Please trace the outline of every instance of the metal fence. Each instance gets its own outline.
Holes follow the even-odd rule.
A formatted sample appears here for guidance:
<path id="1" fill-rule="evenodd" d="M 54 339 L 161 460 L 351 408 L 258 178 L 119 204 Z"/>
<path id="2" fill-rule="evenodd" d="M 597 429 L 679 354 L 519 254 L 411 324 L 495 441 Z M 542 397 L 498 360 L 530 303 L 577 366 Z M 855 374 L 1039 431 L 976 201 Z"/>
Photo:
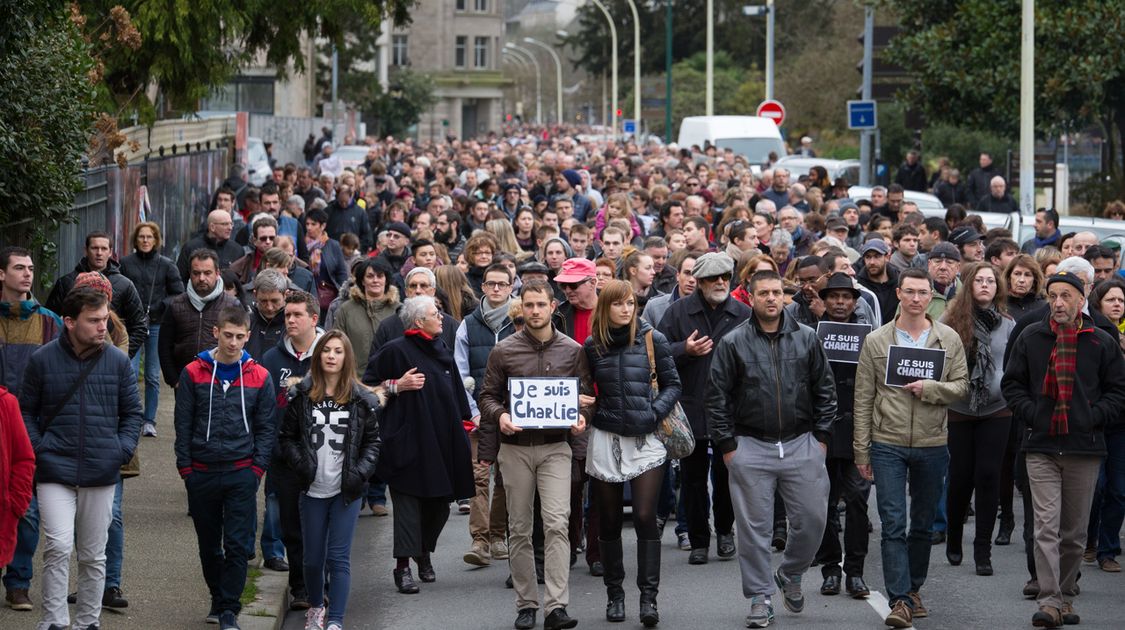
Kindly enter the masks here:
<path id="1" fill-rule="evenodd" d="M 150 159 L 121 168 L 114 165 L 86 170 L 86 188 L 75 197 L 74 210 L 76 222 L 62 226 L 55 240 L 58 246 L 58 275 L 65 274 L 75 267 L 84 255 L 84 240 L 87 233 L 97 230 L 105 231 L 113 237 L 114 249 L 118 259 L 132 252 L 129 236 L 137 224 L 146 220 L 156 222 L 162 229 L 164 240 L 164 254 L 174 259 L 178 256 L 181 245 L 202 225 L 209 207 L 211 196 L 225 177 L 231 158 L 229 148 L 212 150 Z"/>

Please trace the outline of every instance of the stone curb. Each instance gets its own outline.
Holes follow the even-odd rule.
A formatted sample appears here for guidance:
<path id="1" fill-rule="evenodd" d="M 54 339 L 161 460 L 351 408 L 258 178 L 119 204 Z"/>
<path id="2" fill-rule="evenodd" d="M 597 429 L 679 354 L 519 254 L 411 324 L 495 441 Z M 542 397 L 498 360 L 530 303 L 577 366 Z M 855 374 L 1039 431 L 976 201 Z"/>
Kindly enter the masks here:
<path id="1" fill-rule="evenodd" d="M 238 622 L 242 630 L 281 630 L 288 607 L 287 593 L 288 585 L 288 577 L 286 572 L 277 572 L 264 568 L 259 560 L 256 565 L 262 573 L 256 580 L 258 592 L 253 602 L 243 607 L 238 617 Z"/>

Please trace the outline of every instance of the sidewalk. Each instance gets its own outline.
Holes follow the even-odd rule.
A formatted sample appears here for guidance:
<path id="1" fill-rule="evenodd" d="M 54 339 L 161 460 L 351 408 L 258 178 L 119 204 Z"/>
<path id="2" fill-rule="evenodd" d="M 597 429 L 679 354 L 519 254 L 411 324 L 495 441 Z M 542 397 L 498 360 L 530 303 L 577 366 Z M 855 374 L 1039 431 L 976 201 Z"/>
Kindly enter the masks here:
<path id="1" fill-rule="evenodd" d="M 208 628 L 204 623 L 210 600 L 202 575 L 192 520 L 187 514 L 186 492 L 174 465 L 172 413 L 174 405 L 173 389 L 163 386 L 157 420 L 158 438 L 140 438 L 141 476 L 124 481 L 123 516 L 125 523 L 125 552 L 122 590 L 130 605 L 122 611 L 103 610 L 102 627 L 114 630 L 151 630 L 159 628 Z M 35 569 L 30 594 L 37 607 L 31 612 L 16 612 L 6 607 L 0 608 L 0 628 L 7 630 L 34 629 L 41 614 L 40 549 L 36 554 Z M 267 607 L 274 615 L 280 604 L 280 590 L 269 588 L 271 583 L 284 584 L 284 575 L 264 569 L 259 594 L 278 598 Z M 274 627 L 275 617 L 257 617 L 242 625 L 245 630 L 264 630 Z M 77 570 L 72 555 L 71 592 L 75 590 Z M 241 619 L 248 619 L 253 609 L 260 609 L 264 606 L 246 606 Z M 251 564 L 252 568 L 261 562 L 260 550 L 256 549 L 259 555 Z M 259 520 L 262 512 L 259 492 Z"/>

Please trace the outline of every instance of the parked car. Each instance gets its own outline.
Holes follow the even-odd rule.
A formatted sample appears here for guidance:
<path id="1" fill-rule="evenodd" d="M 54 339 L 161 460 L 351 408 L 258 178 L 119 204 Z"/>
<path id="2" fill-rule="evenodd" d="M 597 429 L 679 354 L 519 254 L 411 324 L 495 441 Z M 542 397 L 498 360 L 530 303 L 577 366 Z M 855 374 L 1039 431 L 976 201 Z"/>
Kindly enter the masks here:
<path id="1" fill-rule="evenodd" d="M 371 148 L 365 145 L 343 145 L 335 148 L 334 154 L 338 157 L 344 169 L 357 167 L 362 165 L 366 159 L 367 154 Z"/>
<path id="2" fill-rule="evenodd" d="M 785 146 L 775 121 L 767 118 L 752 116 L 696 116 L 683 118 L 679 127 L 678 146 L 690 149 L 693 145 L 702 148 L 707 142 L 721 149 L 730 147 L 735 154 L 744 156 L 755 172 L 759 172 L 761 165 L 769 161 L 769 153 L 774 152 L 778 156 L 786 155 Z"/>
<path id="3" fill-rule="evenodd" d="M 255 137 L 248 137 L 245 163 L 249 183 L 255 186 L 261 186 L 272 174 L 272 170 L 263 140 Z"/>
<path id="4" fill-rule="evenodd" d="M 932 210 L 941 210 L 944 217 L 944 207 L 941 201 L 935 196 L 931 194 L 911 191 L 905 191 L 904 196 L 904 201 L 910 201 L 915 203 L 921 211 Z M 851 186 L 848 190 L 848 196 L 854 200 L 870 200 L 872 187 L 863 186 Z"/>
<path id="5" fill-rule="evenodd" d="M 791 173 L 790 181 L 796 181 L 799 176 L 809 173 L 810 169 L 815 166 L 825 167 L 829 179 L 834 182 L 837 178 L 843 178 L 848 182 L 853 183 L 859 181 L 860 161 L 852 159 L 840 160 L 792 155 L 780 158 L 775 165 L 787 168 Z"/>
<path id="6" fill-rule="evenodd" d="M 1099 241 L 1114 240 L 1125 246 L 1125 221 L 1096 217 L 1074 216 L 1066 215 L 1059 217 L 1059 229 L 1064 234 L 1073 232 L 1090 231 L 1097 235 Z M 1033 217 L 1025 217 L 1025 221 L 1020 227 L 1018 240 L 1021 244 L 1034 238 L 1034 222 Z"/>

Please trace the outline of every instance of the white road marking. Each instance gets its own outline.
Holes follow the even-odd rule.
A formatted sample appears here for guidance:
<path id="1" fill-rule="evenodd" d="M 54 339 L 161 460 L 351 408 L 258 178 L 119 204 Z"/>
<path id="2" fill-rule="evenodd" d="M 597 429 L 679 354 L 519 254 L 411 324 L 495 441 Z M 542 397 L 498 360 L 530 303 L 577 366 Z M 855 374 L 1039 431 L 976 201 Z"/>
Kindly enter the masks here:
<path id="1" fill-rule="evenodd" d="M 888 601 L 882 593 L 876 590 L 872 590 L 866 601 L 879 616 L 881 620 L 885 620 L 890 613 L 891 612 Z"/>

